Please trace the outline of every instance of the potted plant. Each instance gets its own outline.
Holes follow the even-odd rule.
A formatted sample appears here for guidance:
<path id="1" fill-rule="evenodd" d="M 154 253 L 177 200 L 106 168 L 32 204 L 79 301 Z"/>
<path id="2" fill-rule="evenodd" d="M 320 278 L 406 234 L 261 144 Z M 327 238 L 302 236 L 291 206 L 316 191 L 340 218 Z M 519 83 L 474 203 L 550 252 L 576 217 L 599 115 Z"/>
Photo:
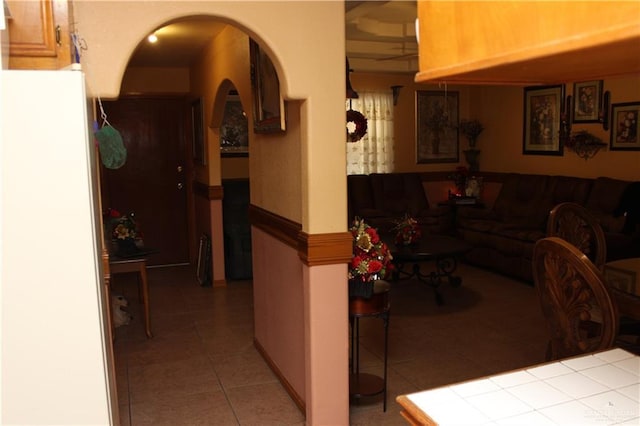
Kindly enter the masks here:
<path id="1" fill-rule="evenodd" d="M 467 138 L 469 145 L 469 149 L 464 151 L 465 158 L 469 165 L 469 170 L 472 172 L 478 171 L 479 167 L 478 159 L 480 152 L 476 147 L 477 139 L 484 129 L 483 125 L 476 119 L 468 120 L 464 119 L 459 123 L 459 128 L 463 135 Z"/>

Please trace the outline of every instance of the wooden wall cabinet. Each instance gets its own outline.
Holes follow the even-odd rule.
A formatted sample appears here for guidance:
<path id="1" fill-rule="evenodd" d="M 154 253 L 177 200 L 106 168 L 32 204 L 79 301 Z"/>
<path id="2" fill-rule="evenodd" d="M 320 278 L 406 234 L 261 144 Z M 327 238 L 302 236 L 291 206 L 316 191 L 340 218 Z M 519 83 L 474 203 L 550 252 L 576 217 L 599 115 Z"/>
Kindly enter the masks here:
<path id="1" fill-rule="evenodd" d="M 10 47 L 9 52 L 9 69 L 60 69 L 71 64 L 69 5 L 68 0 L 40 0 L 36 1 L 8 0 L 7 2 L 11 15 L 8 25 Z"/>
<path id="2" fill-rule="evenodd" d="M 601 79 L 640 72 L 640 1 L 491 1 L 483 2 L 461 1 L 438 1 L 418 0 L 419 33 L 419 71 L 415 78 L 416 82 L 439 81 L 473 84 L 512 84 L 517 85 L 544 84 Z"/>

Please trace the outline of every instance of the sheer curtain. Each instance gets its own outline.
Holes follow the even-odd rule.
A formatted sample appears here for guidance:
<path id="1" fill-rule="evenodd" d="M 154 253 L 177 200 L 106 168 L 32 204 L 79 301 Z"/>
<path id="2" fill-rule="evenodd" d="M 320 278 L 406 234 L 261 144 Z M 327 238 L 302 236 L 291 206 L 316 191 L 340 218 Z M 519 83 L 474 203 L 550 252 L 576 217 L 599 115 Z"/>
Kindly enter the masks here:
<path id="1" fill-rule="evenodd" d="M 346 142 L 347 160 L 347 174 L 365 174 L 389 172 L 393 171 L 393 146 L 394 142 L 393 125 L 393 99 L 392 92 L 365 92 L 359 91 L 359 99 L 346 99 L 346 110 L 350 110 L 350 100 L 352 109 L 358 111 L 367 118 L 368 131 L 359 142 Z"/>

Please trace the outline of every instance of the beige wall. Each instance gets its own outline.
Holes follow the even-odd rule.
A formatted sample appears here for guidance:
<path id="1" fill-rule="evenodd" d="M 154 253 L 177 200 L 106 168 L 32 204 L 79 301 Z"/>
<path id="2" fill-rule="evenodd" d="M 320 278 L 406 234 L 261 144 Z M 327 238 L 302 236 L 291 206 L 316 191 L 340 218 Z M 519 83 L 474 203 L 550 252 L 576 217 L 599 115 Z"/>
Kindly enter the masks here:
<path id="1" fill-rule="evenodd" d="M 181 67 L 164 68 L 146 67 L 132 67 L 126 69 L 122 82 L 120 95 L 131 95 L 155 93 L 170 94 L 186 94 L 190 92 L 189 69 Z"/>
<path id="2" fill-rule="evenodd" d="M 601 150 L 592 160 L 581 159 L 574 153 L 565 149 L 563 156 L 523 155 L 523 88 L 515 86 L 450 86 L 446 89 L 459 91 L 460 118 L 478 118 L 486 128 L 479 138 L 477 148 L 481 150 L 480 171 L 533 173 L 590 177 L 605 176 L 627 180 L 640 180 L 640 151 L 617 151 Z M 444 90 L 443 86 L 413 83 L 413 75 L 352 73 L 351 81 L 355 90 L 388 89 L 393 85 L 403 85 L 394 113 L 395 147 L 395 171 L 449 171 L 460 165 L 467 165 L 461 151 L 460 163 L 428 164 L 415 164 L 415 90 Z M 640 101 L 640 76 L 627 76 L 619 78 L 604 80 L 604 90 L 610 90 L 612 103 Z M 604 131 L 600 124 L 585 123 L 573 126 L 573 131 L 586 130 L 609 143 L 610 131 Z M 566 95 L 572 95 L 574 82 L 567 82 Z M 468 148 L 467 140 L 460 137 L 460 151 Z"/>

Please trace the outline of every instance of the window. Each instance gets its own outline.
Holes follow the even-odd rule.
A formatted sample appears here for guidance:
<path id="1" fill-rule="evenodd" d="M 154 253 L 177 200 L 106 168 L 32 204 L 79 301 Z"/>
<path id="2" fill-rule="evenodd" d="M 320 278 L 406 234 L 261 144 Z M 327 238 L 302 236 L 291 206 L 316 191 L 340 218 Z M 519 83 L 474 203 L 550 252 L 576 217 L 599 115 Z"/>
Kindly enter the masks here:
<path id="1" fill-rule="evenodd" d="M 392 172 L 394 164 L 393 151 L 394 138 L 393 127 L 393 99 L 392 92 L 369 92 L 359 91 L 359 99 L 346 99 L 346 110 L 352 109 L 361 112 L 367 119 L 367 133 L 357 142 L 346 143 L 347 157 L 347 174 L 366 174 Z"/>

